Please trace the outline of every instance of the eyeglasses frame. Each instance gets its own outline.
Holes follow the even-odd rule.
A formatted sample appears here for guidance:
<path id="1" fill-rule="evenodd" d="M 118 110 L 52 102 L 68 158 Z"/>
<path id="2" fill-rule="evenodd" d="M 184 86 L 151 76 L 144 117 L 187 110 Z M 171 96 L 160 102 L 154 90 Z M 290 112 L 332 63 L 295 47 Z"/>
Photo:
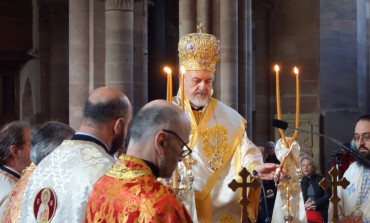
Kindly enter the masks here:
<path id="1" fill-rule="evenodd" d="M 182 143 L 184 147 L 186 147 L 187 150 L 182 150 L 180 156 L 181 157 L 185 157 L 191 154 L 192 153 L 192 149 L 182 140 L 178 134 L 171 130 L 166 129 L 162 129 L 163 132 L 168 133 L 173 135 Z"/>

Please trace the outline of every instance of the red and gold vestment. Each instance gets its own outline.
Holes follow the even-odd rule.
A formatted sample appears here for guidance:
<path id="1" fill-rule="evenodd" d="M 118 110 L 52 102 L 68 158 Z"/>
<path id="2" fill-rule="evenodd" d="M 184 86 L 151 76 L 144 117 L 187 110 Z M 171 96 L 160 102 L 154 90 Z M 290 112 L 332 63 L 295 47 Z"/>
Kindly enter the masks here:
<path id="1" fill-rule="evenodd" d="M 127 155 L 123 154 L 108 172 L 100 178 L 94 186 L 90 196 L 87 209 L 85 222 L 99 222 L 103 223 L 114 222 L 141 222 L 145 223 L 154 222 L 193 222 L 185 207 L 173 190 L 158 181 L 147 164 L 143 160 Z"/>

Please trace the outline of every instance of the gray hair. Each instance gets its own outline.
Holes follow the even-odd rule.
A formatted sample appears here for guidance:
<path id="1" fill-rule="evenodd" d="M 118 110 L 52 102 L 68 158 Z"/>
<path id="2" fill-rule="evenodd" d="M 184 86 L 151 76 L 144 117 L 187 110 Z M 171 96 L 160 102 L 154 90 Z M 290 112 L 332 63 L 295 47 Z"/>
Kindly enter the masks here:
<path id="1" fill-rule="evenodd" d="M 4 126 L 2 130 L 0 132 L 0 163 L 3 164 L 9 156 L 10 154 L 10 148 L 13 144 L 19 147 L 25 144 L 24 131 L 26 129 L 31 129 L 31 127 L 28 123 L 21 121 L 13 121 Z"/>
<path id="2" fill-rule="evenodd" d="M 145 106 L 141 109 L 133 119 L 130 125 L 129 135 L 132 140 L 138 141 L 143 138 L 145 139 L 147 135 L 159 129 L 160 126 L 169 123 L 180 123 L 180 118 L 179 113 L 171 107 L 165 107 L 157 105 L 150 106 Z M 177 128 L 181 128 L 181 126 L 177 126 Z"/>
<path id="3" fill-rule="evenodd" d="M 37 165 L 41 160 L 49 154 L 56 148 L 66 139 L 70 139 L 74 135 L 75 131 L 69 126 L 60 122 L 56 121 L 50 121 L 43 124 L 34 130 L 32 134 L 31 147 L 30 153 L 31 161 Z"/>

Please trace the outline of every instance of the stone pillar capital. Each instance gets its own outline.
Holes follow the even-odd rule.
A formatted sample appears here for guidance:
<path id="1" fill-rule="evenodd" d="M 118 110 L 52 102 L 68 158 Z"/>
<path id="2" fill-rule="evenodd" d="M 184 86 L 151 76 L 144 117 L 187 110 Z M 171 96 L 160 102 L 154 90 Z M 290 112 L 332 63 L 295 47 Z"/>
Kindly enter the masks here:
<path id="1" fill-rule="evenodd" d="M 134 3 L 133 5 L 134 0 L 105 0 L 106 4 L 105 10 L 108 11 L 133 11 L 133 9 Z"/>

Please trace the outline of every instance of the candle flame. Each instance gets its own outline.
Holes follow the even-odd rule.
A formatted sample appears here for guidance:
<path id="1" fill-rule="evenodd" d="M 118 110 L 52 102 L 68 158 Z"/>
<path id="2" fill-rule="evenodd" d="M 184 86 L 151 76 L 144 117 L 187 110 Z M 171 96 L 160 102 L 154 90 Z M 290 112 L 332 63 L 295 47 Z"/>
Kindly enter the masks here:
<path id="1" fill-rule="evenodd" d="M 164 72 L 167 74 L 171 74 L 172 72 L 172 71 L 169 67 L 165 66 L 164 68 Z"/>
<path id="2" fill-rule="evenodd" d="M 278 65 L 277 64 L 274 66 L 275 72 L 279 72 L 279 68 L 280 69 Z"/>
<path id="3" fill-rule="evenodd" d="M 181 74 L 184 75 L 185 74 L 185 70 L 184 66 L 181 66 L 180 69 Z"/>
<path id="4" fill-rule="evenodd" d="M 299 75 L 299 69 L 295 66 L 293 70 L 293 72 L 297 75 Z"/>

